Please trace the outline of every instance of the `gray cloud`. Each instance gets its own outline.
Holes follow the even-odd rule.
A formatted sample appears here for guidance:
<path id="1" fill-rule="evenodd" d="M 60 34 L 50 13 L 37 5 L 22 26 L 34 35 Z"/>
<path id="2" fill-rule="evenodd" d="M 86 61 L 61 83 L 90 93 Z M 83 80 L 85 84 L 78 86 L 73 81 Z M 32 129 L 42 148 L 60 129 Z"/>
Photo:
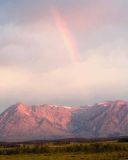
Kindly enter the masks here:
<path id="1" fill-rule="evenodd" d="M 92 0 L 63 0 L 59 1 L 55 0 L 25 0 L 21 1 L 17 0 L 7 0 L 0 3 L 0 76 L 0 102 L 1 110 L 18 101 L 23 101 L 30 104 L 37 103 L 48 103 L 74 105 L 82 105 L 87 103 L 91 103 L 102 100 L 121 98 L 127 99 L 127 84 L 128 78 L 127 74 L 128 70 L 128 55 L 127 51 L 128 29 L 128 10 L 127 12 L 128 2 L 125 0 L 115 0 L 111 1 L 101 0 L 96 1 Z M 63 21 L 67 23 L 68 29 L 76 42 L 80 61 L 75 65 L 71 63 L 69 52 L 65 46 L 62 36 L 55 24 L 51 10 L 51 6 L 53 6 L 59 10 Z M 68 35 L 65 36 L 68 40 Z"/>
<path id="2" fill-rule="evenodd" d="M 6 23 L 10 22 L 23 23 L 27 23 L 39 20 L 46 21 L 50 18 L 50 10 L 52 5 L 60 9 L 60 11 L 66 15 L 68 17 L 72 19 L 72 15 L 76 16 L 75 15 L 80 12 L 81 14 L 78 16 L 83 17 L 84 22 L 85 20 L 86 22 L 87 17 L 92 20 L 97 22 L 100 26 L 100 23 L 108 23 L 110 26 L 110 22 L 112 23 L 117 22 L 118 24 L 122 22 L 125 23 L 128 18 L 127 14 L 128 14 L 127 8 L 128 4 L 127 0 L 114 0 L 110 1 L 102 0 L 96 0 L 98 1 L 93 0 L 87 1 L 89 0 L 78 0 L 80 1 L 74 0 L 42 0 L 38 0 L 36 1 L 32 0 L 24 1 L 26 0 L 19 1 L 21 0 L 13 0 L 11 1 L 7 0 L 3 2 L 0 2 L 0 13 L 1 11 L 0 18 L 0 22 Z M 101 14 L 98 13 L 102 12 L 101 13 Z M 78 19 L 75 20 L 78 21 Z M 91 18 L 94 17 L 93 19 Z"/>

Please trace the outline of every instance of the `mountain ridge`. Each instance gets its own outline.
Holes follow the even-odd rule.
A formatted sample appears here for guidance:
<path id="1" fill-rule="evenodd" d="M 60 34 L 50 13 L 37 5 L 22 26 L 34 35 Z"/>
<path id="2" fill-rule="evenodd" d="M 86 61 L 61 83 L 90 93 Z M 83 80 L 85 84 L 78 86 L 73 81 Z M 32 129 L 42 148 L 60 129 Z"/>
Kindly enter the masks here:
<path id="1" fill-rule="evenodd" d="M 46 105 L 48 104 L 40 105 L 35 105 L 29 106 L 23 103 L 17 103 L 13 105 L 0 114 L 0 141 L 15 141 L 40 140 L 58 139 L 65 138 L 94 138 L 105 137 L 116 136 L 114 137 L 123 136 L 128 136 L 128 102 L 121 100 L 117 100 L 115 101 L 106 101 L 97 103 L 91 106 L 85 105 L 87 106 L 78 106 L 74 107 L 72 106 L 68 106 Z"/>

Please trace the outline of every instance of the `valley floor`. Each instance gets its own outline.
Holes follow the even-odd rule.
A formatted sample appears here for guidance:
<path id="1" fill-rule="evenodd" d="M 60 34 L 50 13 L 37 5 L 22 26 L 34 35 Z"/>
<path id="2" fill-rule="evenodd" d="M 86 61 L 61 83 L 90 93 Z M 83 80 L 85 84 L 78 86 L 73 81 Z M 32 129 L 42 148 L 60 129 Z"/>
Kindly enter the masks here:
<path id="1" fill-rule="evenodd" d="M 128 139 L 125 139 L 120 141 L 115 140 L 111 141 L 93 142 L 81 142 L 83 143 L 77 142 L 68 142 L 64 141 L 60 143 L 61 142 L 50 142 L 46 144 L 40 142 L 39 144 L 33 144 L 35 143 L 27 144 L 7 144 L 5 143 L 1 144 L 0 149 L 0 160 L 128 160 Z"/>
<path id="2" fill-rule="evenodd" d="M 89 154 L 83 153 L 62 153 L 54 154 L 56 153 L 52 154 L 30 154 L 26 155 L 28 154 L 12 155 L 2 155 L 0 156 L 0 160 L 124 160 L 128 159 L 128 152 L 113 152 L 109 153 L 93 153 Z"/>

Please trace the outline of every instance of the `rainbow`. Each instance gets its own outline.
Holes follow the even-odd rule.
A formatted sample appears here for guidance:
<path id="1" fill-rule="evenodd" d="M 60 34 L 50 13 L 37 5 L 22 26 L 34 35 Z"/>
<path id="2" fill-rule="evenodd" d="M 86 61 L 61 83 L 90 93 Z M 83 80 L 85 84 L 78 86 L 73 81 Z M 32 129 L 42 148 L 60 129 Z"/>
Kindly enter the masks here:
<path id="1" fill-rule="evenodd" d="M 65 46 L 68 52 L 72 63 L 77 63 L 79 59 L 78 57 L 78 53 L 76 45 L 75 40 L 70 31 L 65 20 L 62 17 L 58 9 L 54 7 L 52 7 L 52 12 L 54 19 L 56 25 L 59 32 L 61 36 Z"/>

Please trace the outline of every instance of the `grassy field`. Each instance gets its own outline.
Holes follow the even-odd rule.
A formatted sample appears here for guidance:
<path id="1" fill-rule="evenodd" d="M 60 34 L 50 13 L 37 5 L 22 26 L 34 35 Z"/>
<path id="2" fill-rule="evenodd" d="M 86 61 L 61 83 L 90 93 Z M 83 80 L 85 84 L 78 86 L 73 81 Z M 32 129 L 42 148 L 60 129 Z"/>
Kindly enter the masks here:
<path id="1" fill-rule="evenodd" d="M 66 143 L 58 144 L 51 143 L 49 144 L 27 144 L 23 145 L 21 144 L 17 146 L 1 146 L 0 149 L 0 160 L 125 160 L 127 159 L 128 160 L 128 143 L 120 142 L 120 143 L 116 141 L 111 141 L 113 142 L 104 142 L 84 143 L 72 143 L 64 144 Z"/>
<path id="2" fill-rule="evenodd" d="M 0 156 L 0 160 L 124 160 L 128 159 L 128 153 L 126 152 L 116 153 L 118 152 L 113 152 L 111 153 L 92 153 L 88 154 L 84 153 L 60 153 L 54 154 L 56 153 L 52 154 L 27 154 L 26 156 L 26 154 L 10 155 L 2 155 Z"/>

